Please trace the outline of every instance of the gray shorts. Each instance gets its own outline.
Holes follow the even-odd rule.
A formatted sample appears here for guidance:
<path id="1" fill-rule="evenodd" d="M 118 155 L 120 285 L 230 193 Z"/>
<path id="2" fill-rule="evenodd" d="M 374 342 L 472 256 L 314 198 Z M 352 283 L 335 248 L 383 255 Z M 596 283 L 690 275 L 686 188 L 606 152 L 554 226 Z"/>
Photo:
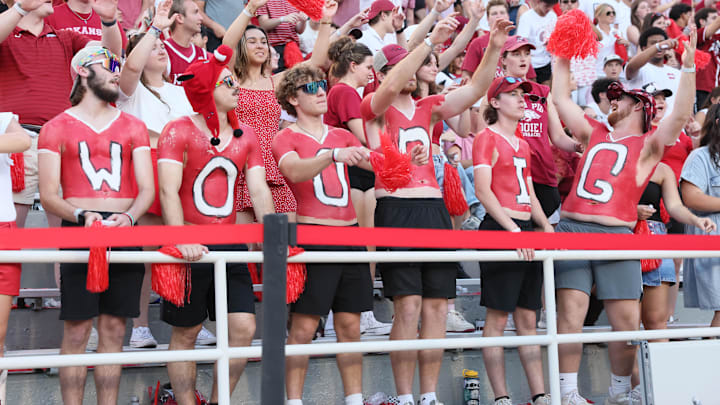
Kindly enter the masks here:
<path id="1" fill-rule="evenodd" d="M 614 261 L 587 260 L 563 261 L 557 260 L 555 264 L 555 281 L 556 289 L 573 289 L 582 291 L 589 295 L 592 287 L 595 283 L 597 296 L 599 300 L 613 299 L 640 299 L 642 292 L 642 272 L 639 260 Z M 620 226 L 614 227 L 562 218 L 556 228 L 556 232 L 585 233 L 630 234 L 633 232 L 629 228 Z"/>

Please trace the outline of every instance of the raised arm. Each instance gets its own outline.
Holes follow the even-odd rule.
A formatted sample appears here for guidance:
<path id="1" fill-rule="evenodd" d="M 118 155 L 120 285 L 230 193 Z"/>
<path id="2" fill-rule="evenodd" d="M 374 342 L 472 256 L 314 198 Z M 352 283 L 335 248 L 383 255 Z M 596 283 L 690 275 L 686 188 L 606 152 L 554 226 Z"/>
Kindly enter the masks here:
<path id="1" fill-rule="evenodd" d="M 216 38 L 223 38 L 226 32 L 225 28 L 220 24 L 208 16 L 205 12 L 206 0 L 194 0 L 198 7 L 202 18 L 202 24 L 211 30 Z"/>
<path id="2" fill-rule="evenodd" d="M 547 105 L 549 126 L 548 130 L 550 138 L 554 146 L 558 147 L 558 148 L 568 152 L 578 152 L 581 148 L 581 144 L 566 135 L 554 104 L 552 100 L 552 95 L 550 92 L 547 98 Z"/>
<path id="3" fill-rule="evenodd" d="M 586 146 L 589 141 L 592 132 L 592 128 L 589 123 L 585 120 L 583 110 L 570 98 L 570 60 L 563 58 L 557 58 L 553 71 L 553 80 L 552 84 L 553 92 L 553 103 L 557 111 L 558 116 L 572 132 L 576 139 Z"/>
<path id="4" fill-rule="evenodd" d="M 268 0 L 250 0 L 247 4 L 244 9 L 236 18 L 227 30 L 223 38 L 222 43 L 230 47 L 236 54 L 238 44 L 251 20 L 252 16 L 256 15 L 257 9 L 265 5 Z M 234 71 L 235 60 L 234 56 L 229 63 L 228 68 L 232 71 Z"/>
<path id="5" fill-rule="evenodd" d="M 470 0 L 463 3 L 464 8 L 468 4 L 470 12 L 470 20 L 456 37 L 449 48 L 439 55 L 438 66 L 438 70 L 443 70 L 449 66 L 452 62 L 461 52 L 465 50 L 468 44 L 472 38 L 477 26 L 485 11 L 485 8 L 482 1 Z"/>
<path id="6" fill-rule="evenodd" d="M 650 59 L 658 52 L 662 49 L 674 49 L 677 45 L 677 40 L 673 39 L 667 39 L 653 46 L 649 46 L 639 52 L 632 58 L 628 62 L 625 68 L 626 77 L 628 81 L 634 79 L 637 75 L 639 69 L 649 62 Z"/>
<path id="7" fill-rule="evenodd" d="M 431 30 L 433 25 L 437 20 L 441 13 L 452 5 L 452 1 L 448 0 L 437 0 L 430 11 L 420 22 L 415 28 L 407 43 L 407 49 L 411 50 L 421 44 Z"/>
<path id="8" fill-rule="evenodd" d="M 122 56 L 122 33 L 118 26 L 116 17 L 117 13 L 117 0 L 91 0 L 91 4 L 93 9 L 100 17 L 103 23 L 102 25 L 102 34 L 101 45 L 117 55 Z M 104 23 L 109 23 L 114 22 L 111 26 L 108 26 Z"/>
<path id="9" fill-rule="evenodd" d="M 15 2 L 14 5 L 0 15 L 0 42 L 4 41 L 12 32 L 24 15 L 33 11 L 45 3 L 45 0 L 26 0 L 21 2 Z"/>
<path id="10" fill-rule="evenodd" d="M 443 104 L 434 110 L 435 119 L 445 119 L 461 113 L 469 108 L 487 93 L 488 88 L 494 78 L 501 50 L 507 39 L 508 34 L 514 27 L 511 21 L 505 20 L 497 20 L 491 30 L 489 43 L 486 51 L 480 64 L 473 75 L 470 83 L 448 93 Z"/>

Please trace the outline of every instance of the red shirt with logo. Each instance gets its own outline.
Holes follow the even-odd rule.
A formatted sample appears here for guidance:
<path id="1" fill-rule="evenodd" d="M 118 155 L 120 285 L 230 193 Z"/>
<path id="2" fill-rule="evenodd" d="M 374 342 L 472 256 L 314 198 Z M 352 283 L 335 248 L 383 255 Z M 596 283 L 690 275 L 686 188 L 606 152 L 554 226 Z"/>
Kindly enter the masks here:
<path id="1" fill-rule="evenodd" d="M 530 146 L 533 161 L 532 170 L 533 181 L 542 184 L 553 187 L 557 187 L 557 182 L 556 173 L 557 169 L 555 164 L 549 134 L 548 113 L 547 98 L 550 91 L 549 87 L 533 82 L 527 82 L 532 85 L 533 89 L 529 94 L 533 94 L 545 98 L 545 101 L 541 100 L 535 102 L 531 102 L 526 94 L 525 99 L 526 106 L 525 113 L 525 117 L 521 119 L 518 125 L 519 131 Z"/>
<path id="2" fill-rule="evenodd" d="M 207 60 L 208 56 L 206 50 L 199 47 L 193 44 L 186 48 L 181 46 L 170 37 L 164 41 L 165 46 L 170 62 L 170 79 L 173 84 L 179 85 L 181 84 L 176 79 L 188 70 L 187 69 L 195 60 Z"/>
<path id="3" fill-rule="evenodd" d="M 384 114 L 384 119 L 391 141 L 395 143 L 401 153 L 409 153 L 415 145 L 421 144 L 427 148 L 429 163 L 421 166 L 413 166 L 412 178 L 405 189 L 431 187 L 439 190 L 431 157 L 431 142 L 430 127 L 434 108 L 444 102 L 444 95 L 432 95 L 416 101 L 414 115 L 409 118 L 391 105 Z M 371 103 L 374 92 L 364 98 L 361 107 L 361 111 L 364 123 L 373 119 L 377 116 L 372 112 Z M 376 176 L 375 188 L 387 190 L 380 176 Z"/>
<path id="4" fill-rule="evenodd" d="M 718 80 L 720 76 L 720 33 L 713 34 L 708 40 L 705 36 L 705 27 L 697 29 L 697 49 L 710 53 L 710 59 L 708 64 L 703 68 L 698 67 L 696 75 L 696 88 L 703 91 L 710 92 L 719 84 Z M 701 103 L 705 100 L 697 100 Z"/>
<path id="5" fill-rule="evenodd" d="M 86 37 L 91 40 L 96 41 L 101 41 L 102 37 L 102 21 L 99 15 L 93 11 L 89 14 L 77 13 L 70 9 L 67 2 L 53 7 L 53 14 L 45 18 L 45 23 L 49 24 L 54 28 L 58 30 L 71 30 Z M 127 41 L 127 37 L 118 24 L 116 29 L 120 30 L 123 48 L 125 48 Z"/>
<path id="6" fill-rule="evenodd" d="M 638 159 L 647 139 L 647 134 L 632 135 L 616 139 L 604 125 L 586 116 L 593 129 L 589 143 L 579 163 L 571 191 L 563 203 L 563 211 L 580 214 L 611 217 L 626 222 L 635 222 L 637 218 L 637 206 L 650 178 L 651 173 L 638 185 L 636 180 Z"/>
<path id="7" fill-rule="evenodd" d="M 350 196 L 349 181 L 346 164 L 335 161 L 310 180 L 297 183 L 287 181 L 298 203 L 297 215 L 316 218 L 346 221 L 356 221 L 356 214 Z M 273 140 L 272 151 L 279 165 L 285 157 L 291 154 L 296 154 L 302 159 L 308 159 L 326 153 L 332 153 L 332 148 L 343 148 L 361 145 L 357 138 L 350 132 L 344 129 L 328 127 L 325 135 L 319 140 L 307 134 L 293 131 L 289 127 L 279 131 Z"/>
<path id="8" fill-rule="evenodd" d="M 519 137 L 514 136 L 509 139 L 487 127 L 474 138 L 472 151 L 474 168 L 487 167 L 492 168 L 491 190 L 498 200 L 502 207 L 515 211 L 524 212 L 531 212 L 531 203 L 528 185 L 532 182 L 531 171 L 531 152 L 528 143 Z"/>
<path id="9" fill-rule="evenodd" d="M 116 116 L 103 128 L 95 128 L 70 112 L 66 111 L 57 116 L 44 125 L 40 133 L 38 143 L 38 153 L 54 153 L 61 157 L 61 174 L 60 181 L 64 198 L 136 198 L 137 192 L 132 157 L 134 151 L 140 149 L 150 149 L 148 134 L 145 124 L 133 116 L 118 110 Z"/>
<path id="10" fill-rule="evenodd" d="M 234 205 L 237 194 L 237 178 L 245 166 L 249 169 L 256 167 L 264 167 L 258 141 L 252 128 L 243 124 L 239 124 L 244 134 L 239 138 L 232 136 L 226 145 L 213 146 L 210 142 L 211 137 L 197 127 L 189 116 L 169 122 L 164 128 L 158 142 L 158 163 L 168 162 L 183 165 L 183 176 L 179 193 L 184 215 L 184 221 L 193 224 L 234 224 L 236 217 Z"/>

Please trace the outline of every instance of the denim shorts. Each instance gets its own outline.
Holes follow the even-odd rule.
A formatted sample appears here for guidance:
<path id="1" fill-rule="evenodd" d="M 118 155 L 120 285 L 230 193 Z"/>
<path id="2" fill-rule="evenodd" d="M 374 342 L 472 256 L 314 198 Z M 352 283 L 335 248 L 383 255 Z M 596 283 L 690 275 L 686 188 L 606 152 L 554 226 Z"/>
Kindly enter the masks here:
<path id="1" fill-rule="evenodd" d="M 674 263 L 672 259 L 663 259 L 660 266 L 654 270 L 642 273 L 643 286 L 658 286 L 665 282 L 673 285 L 677 282 Z M 648 220 L 648 225 L 653 234 L 662 235 L 667 234 L 666 226 L 660 222 Z"/>

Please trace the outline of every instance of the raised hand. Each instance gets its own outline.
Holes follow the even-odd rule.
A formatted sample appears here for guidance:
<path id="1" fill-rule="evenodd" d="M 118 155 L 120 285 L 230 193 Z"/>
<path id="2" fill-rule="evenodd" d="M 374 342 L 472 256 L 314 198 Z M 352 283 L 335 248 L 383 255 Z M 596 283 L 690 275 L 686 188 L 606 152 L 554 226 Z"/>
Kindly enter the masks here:
<path id="1" fill-rule="evenodd" d="M 268 0 L 249 0 L 247 5 L 246 7 L 250 13 L 254 15 L 258 9 L 262 7 L 266 4 L 267 4 Z"/>
<path id="2" fill-rule="evenodd" d="M 349 26 L 352 28 L 358 28 L 367 23 L 369 20 L 368 18 L 369 8 L 368 8 L 355 15 L 348 20 Z"/>
<path id="3" fill-rule="evenodd" d="M 472 19 L 481 20 L 485 13 L 486 9 L 482 1 L 470 0 L 469 3 L 469 11 Z"/>
<path id="4" fill-rule="evenodd" d="M 333 17 L 336 15 L 338 7 L 338 3 L 334 0 L 327 0 L 323 9 L 322 18 L 322 20 L 331 21 L 332 21 Z"/>
<path id="5" fill-rule="evenodd" d="M 155 17 L 153 19 L 152 25 L 159 29 L 163 31 L 171 26 L 174 21 L 175 21 L 178 14 L 174 14 L 171 18 L 168 18 L 169 13 L 172 5 L 172 0 L 165 0 L 158 6 Z"/>
<path id="6" fill-rule="evenodd" d="M 431 42 L 436 45 L 441 44 L 448 40 L 455 31 L 459 25 L 459 21 L 455 18 L 459 13 L 452 13 L 451 15 L 443 19 L 436 24 L 434 28 L 429 37 Z"/>
<path id="7" fill-rule="evenodd" d="M 117 8 L 118 0 L 91 0 L 91 5 L 94 12 L 100 16 L 101 20 L 107 22 L 111 21 L 116 20 L 117 14 Z"/>
<path id="8" fill-rule="evenodd" d="M 687 68 L 691 68 L 695 66 L 695 54 L 697 43 L 697 29 L 693 28 L 690 32 L 689 39 L 688 41 L 683 41 L 684 49 L 682 56 L 682 63 L 683 67 Z"/>
<path id="9" fill-rule="evenodd" d="M 493 44 L 496 48 L 501 49 L 505 44 L 507 40 L 509 33 L 514 27 L 513 23 L 510 21 L 505 19 L 496 20 L 491 30 L 490 35 L 489 42 Z"/>
<path id="10" fill-rule="evenodd" d="M 47 2 L 44 0 L 25 0 L 21 2 L 20 1 L 20 6 L 24 11 L 29 12 L 34 10 L 38 8 Z"/>
<path id="11" fill-rule="evenodd" d="M 396 31 L 402 29 L 405 21 L 405 16 L 402 11 L 402 10 L 398 7 L 393 10 L 392 17 L 392 22 L 393 26 Z"/>
<path id="12" fill-rule="evenodd" d="M 433 8 L 437 13 L 441 13 L 443 12 L 452 6 L 454 2 L 451 0 L 437 0 Z"/>

